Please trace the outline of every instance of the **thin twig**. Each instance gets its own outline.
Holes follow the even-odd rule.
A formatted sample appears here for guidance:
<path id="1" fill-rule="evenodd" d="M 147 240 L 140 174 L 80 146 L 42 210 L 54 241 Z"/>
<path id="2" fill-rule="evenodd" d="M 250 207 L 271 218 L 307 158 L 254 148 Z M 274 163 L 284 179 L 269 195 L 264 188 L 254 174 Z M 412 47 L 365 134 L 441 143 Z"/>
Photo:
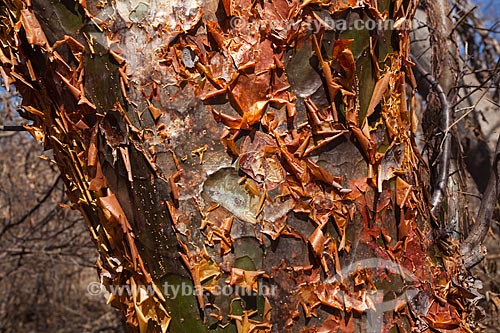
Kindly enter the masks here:
<path id="1" fill-rule="evenodd" d="M 441 167 L 431 198 L 432 207 L 431 212 L 434 216 L 438 212 L 442 201 L 444 197 L 448 180 L 451 155 L 451 137 L 448 132 L 451 127 L 451 122 L 452 118 L 450 105 L 442 87 L 436 79 L 428 72 L 427 72 L 417 60 L 412 58 L 412 60 L 415 64 L 414 68 L 418 71 L 423 78 L 425 78 L 433 90 L 437 92 L 442 108 L 441 129 L 444 133 L 444 137 L 440 147 L 441 147 L 440 157 Z"/>
<path id="2" fill-rule="evenodd" d="M 449 35 L 449 39 L 452 36 L 458 25 L 459 26 L 474 10 L 478 7 L 476 6 L 473 7 L 459 18 L 455 24 Z"/>
<path id="3" fill-rule="evenodd" d="M 487 187 L 483 195 L 477 216 L 476 221 L 467 237 L 460 247 L 460 252 L 463 258 L 465 267 L 470 268 L 481 261 L 484 257 L 486 253 L 482 250 L 485 248 L 481 244 L 489 229 L 493 213 L 499 192 L 500 156 L 500 135 L 496 147 L 492 169 Z"/>
<path id="4" fill-rule="evenodd" d="M 23 131 L 27 131 L 27 129 L 23 126 L 14 126 L 4 125 L 0 125 L 0 131 L 10 131 L 14 132 Z"/>
<path id="5" fill-rule="evenodd" d="M 3 227 L 3 228 L 0 232 L 0 238 L 10 229 L 26 221 L 27 217 L 28 218 L 35 212 L 39 209 L 44 202 L 48 200 L 52 193 L 56 188 L 59 182 L 62 178 L 62 177 L 63 176 L 59 175 L 52 185 L 40 200 L 25 214 L 18 220 L 15 222 L 10 223 Z"/>
<path id="6" fill-rule="evenodd" d="M 491 260 L 499 260 L 500 258 L 500 254 L 494 254 L 486 256 L 486 259 Z"/>

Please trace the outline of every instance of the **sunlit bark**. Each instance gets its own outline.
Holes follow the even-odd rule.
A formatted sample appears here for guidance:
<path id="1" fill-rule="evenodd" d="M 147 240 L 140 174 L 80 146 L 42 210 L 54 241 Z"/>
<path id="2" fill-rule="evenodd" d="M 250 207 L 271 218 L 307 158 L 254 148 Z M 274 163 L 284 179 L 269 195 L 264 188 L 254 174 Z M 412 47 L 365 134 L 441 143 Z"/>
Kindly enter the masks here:
<path id="1" fill-rule="evenodd" d="M 353 1 L 256 2 L 238 1 L 173 2 L 103 1 L 58 2 L 35 0 L 2 3 L 2 75 L 15 83 L 23 97 L 25 116 L 34 121 L 29 131 L 53 151 L 74 206 L 82 212 L 101 257 L 98 267 L 103 284 L 139 286 L 132 295 L 113 296 L 110 303 L 124 311 L 130 332 L 200 332 L 211 331 L 244 332 L 321 331 L 410 331 L 412 327 L 458 330 L 468 328 L 464 313 L 469 295 L 450 278 L 463 269 L 457 246 L 439 239 L 445 237 L 431 229 L 434 217 L 430 213 L 430 187 L 426 168 L 414 143 L 412 98 L 415 85 L 409 53 L 409 27 L 417 1 L 372 1 L 371 6 Z M 228 287 L 255 292 L 245 296 L 220 292 Z M 375 30 L 367 21 L 393 22 Z M 146 285 L 155 286 L 154 296 L 146 292 Z M 334 22 L 345 22 L 345 26 L 332 30 Z M 185 293 L 194 289 L 204 293 Z"/>

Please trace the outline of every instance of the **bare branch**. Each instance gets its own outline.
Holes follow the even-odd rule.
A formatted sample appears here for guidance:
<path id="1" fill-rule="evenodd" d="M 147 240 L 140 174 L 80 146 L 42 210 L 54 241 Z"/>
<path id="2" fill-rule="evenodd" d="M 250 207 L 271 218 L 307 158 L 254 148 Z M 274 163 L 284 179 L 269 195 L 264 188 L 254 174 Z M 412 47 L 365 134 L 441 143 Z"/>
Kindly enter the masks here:
<path id="1" fill-rule="evenodd" d="M 466 268 L 471 268 L 482 260 L 486 254 L 484 248 L 481 244 L 489 229 L 493 213 L 499 192 L 500 156 L 500 137 L 498 138 L 492 169 L 490 175 L 488 185 L 484 193 L 476 220 L 466 240 L 461 244 L 460 251 Z"/>
<path id="2" fill-rule="evenodd" d="M 16 126 L 0 125 L 0 131 L 10 131 L 14 132 L 23 131 L 27 131 L 27 129 L 23 126 Z"/>
<path id="3" fill-rule="evenodd" d="M 10 229 L 22 223 L 36 211 L 37 211 L 44 202 L 49 198 L 59 182 L 62 179 L 60 175 L 59 175 L 52 185 L 41 199 L 24 215 L 18 220 L 15 222 L 10 223 L 5 226 L 0 232 L 0 237 L 1 237 Z"/>

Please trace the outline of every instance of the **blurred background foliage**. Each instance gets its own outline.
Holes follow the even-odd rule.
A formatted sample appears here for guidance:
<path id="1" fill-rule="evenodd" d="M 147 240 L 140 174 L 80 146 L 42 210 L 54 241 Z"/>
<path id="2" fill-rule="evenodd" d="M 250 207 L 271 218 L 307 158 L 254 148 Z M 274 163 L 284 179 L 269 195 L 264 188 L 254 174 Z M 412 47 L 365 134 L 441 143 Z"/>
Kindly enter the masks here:
<path id="1" fill-rule="evenodd" d="M 79 213 L 68 206 L 63 185 L 56 165 L 50 161 L 50 152 L 43 152 L 43 147 L 26 132 L 0 132 L 0 284 L 0 332 L 123 332 L 120 313 L 106 304 L 105 295 L 92 295 L 87 292 L 87 286 L 98 279 L 95 266 L 97 253 L 89 235 L 86 226 Z M 25 122 L 16 111 L 20 104 L 20 98 L 12 87 L 8 92 L 4 87 L 0 87 L 0 125 L 19 125 Z"/>

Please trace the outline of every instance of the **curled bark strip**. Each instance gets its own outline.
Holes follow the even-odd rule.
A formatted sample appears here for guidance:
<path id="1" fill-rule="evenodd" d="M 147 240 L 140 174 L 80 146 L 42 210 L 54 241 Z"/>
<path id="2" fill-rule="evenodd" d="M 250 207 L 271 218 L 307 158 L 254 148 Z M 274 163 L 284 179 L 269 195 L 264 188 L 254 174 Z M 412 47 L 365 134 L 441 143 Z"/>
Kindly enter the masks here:
<path id="1" fill-rule="evenodd" d="M 492 169 L 489 179 L 488 185 L 483 195 L 476 221 L 465 241 L 460 245 L 460 251 L 466 268 L 470 268 L 481 261 L 486 254 L 481 244 L 489 229 L 494 209 L 499 193 L 500 155 L 500 136 L 496 146 L 496 147 Z"/>
<path id="2" fill-rule="evenodd" d="M 451 137 L 448 132 L 450 130 L 452 118 L 450 104 L 442 87 L 436 79 L 428 72 L 424 68 L 416 59 L 411 59 L 415 64 L 414 68 L 419 72 L 421 76 L 427 80 L 431 89 L 437 93 L 441 104 L 442 110 L 441 129 L 444 133 L 444 137 L 441 145 L 440 160 L 440 171 L 432 194 L 431 201 L 432 207 L 431 212 L 434 216 L 438 212 L 445 193 L 448 180 L 451 155 Z"/>

